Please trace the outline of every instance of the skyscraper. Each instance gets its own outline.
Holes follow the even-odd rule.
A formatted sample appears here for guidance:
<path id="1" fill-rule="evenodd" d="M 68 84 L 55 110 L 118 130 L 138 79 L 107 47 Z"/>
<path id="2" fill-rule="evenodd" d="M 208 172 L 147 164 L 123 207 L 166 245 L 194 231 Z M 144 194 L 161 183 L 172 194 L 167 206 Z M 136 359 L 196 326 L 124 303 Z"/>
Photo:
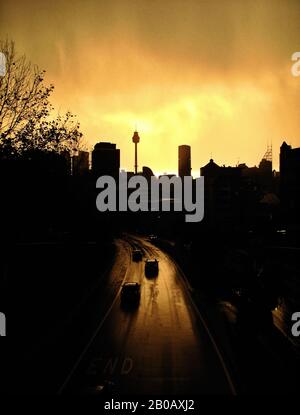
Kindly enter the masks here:
<path id="1" fill-rule="evenodd" d="M 107 175 L 114 177 L 116 179 L 118 178 L 120 165 L 120 150 L 116 148 L 116 144 L 114 144 L 107 142 L 100 142 L 96 144 L 92 153 L 92 171 L 97 177 Z"/>
<path id="2" fill-rule="evenodd" d="M 284 141 L 280 149 L 280 197 L 282 205 L 286 218 L 290 220 L 292 219 L 299 222 L 300 196 L 300 148 L 293 148 Z"/>
<path id="3" fill-rule="evenodd" d="M 191 174 L 191 147 L 187 145 L 180 145 L 178 148 L 178 176 L 182 178 L 185 176 L 190 176 Z"/>

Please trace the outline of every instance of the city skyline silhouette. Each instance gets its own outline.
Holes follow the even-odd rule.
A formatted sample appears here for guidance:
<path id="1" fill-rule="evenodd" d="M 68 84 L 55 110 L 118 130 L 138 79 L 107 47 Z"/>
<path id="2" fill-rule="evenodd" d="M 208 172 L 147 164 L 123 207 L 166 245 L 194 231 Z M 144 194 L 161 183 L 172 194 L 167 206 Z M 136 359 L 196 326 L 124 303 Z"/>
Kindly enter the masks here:
<path id="1" fill-rule="evenodd" d="M 183 409 L 182 402 L 189 403 L 201 414 L 204 395 L 295 395 L 299 392 L 300 354 L 300 51 L 300 3 L 296 0 L 215 0 L 209 1 L 187 0 L 88 0 L 60 1 L 12 0 L 0 5 L 0 218 L 0 395 L 99 395 L 98 410 L 118 409 L 141 410 Z"/>
<path id="2" fill-rule="evenodd" d="M 173 172 L 177 170 L 177 146 L 183 143 L 191 145 L 198 168 L 212 158 L 218 163 L 235 166 L 239 159 L 251 166 L 257 165 L 269 142 L 274 144 L 274 169 L 279 170 L 279 148 L 283 139 L 288 139 L 294 148 L 300 146 L 299 105 L 300 78 L 292 75 L 292 55 L 297 51 L 299 35 L 299 3 L 294 1 L 270 3 L 265 1 L 260 7 L 249 0 L 242 7 L 234 2 L 201 2 L 190 0 L 187 5 L 180 1 L 149 5 L 147 1 L 116 0 L 110 4 L 91 0 L 86 3 L 76 0 L 70 8 L 67 1 L 60 1 L 59 14 L 49 2 L 44 7 L 34 0 L 16 1 L 3 4 L 0 19 L 0 38 L 13 38 L 20 53 L 26 55 L 31 62 L 46 70 L 46 81 L 55 85 L 52 104 L 63 112 L 70 109 L 77 115 L 90 149 L 99 141 L 113 141 L 123 151 L 123 167 L 131 170 L 132 160 L 128 135 L 137 126 L 144 140 L 140 147 L 140 158 L 156 172 Z M 169 161 L 162 158 L 169 151 Z"/>

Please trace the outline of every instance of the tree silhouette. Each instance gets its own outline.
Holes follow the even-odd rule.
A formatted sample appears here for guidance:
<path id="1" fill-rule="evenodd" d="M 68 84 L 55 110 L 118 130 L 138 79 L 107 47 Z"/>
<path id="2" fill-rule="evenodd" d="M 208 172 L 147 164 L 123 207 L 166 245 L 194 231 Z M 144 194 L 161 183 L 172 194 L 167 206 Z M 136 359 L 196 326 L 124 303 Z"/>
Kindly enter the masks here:
<path id="1" fill-rule="evenodd" d="M 45 71 L 41 71 L 36 65 L 32 65 L 24 56 L 19 56 L 15 50 L 15 45 L 13 41 L 0 41 L 0 50 L 6 55 L 6 73 L 4 77 L 0 77 L 0 152 L 1 156 L 9 157 L 24 156 L 27 151 L 31 152 L 35 149 L 40 151 L 73 152 L 78 150 L 83 136 L 79 130 L 79 123 L 74 120 L 74 115 L 68 111 L 64 116 L 58 115 L 55 119 L 51 118 L 52 107 L 49 98 L 54 88 L 53 84 L 45 85 L 44 80 Z"/>
<path id="2" fill-rule="evenodd" d="M 52 151 L 59 153 L 67 152 L 72 153 L 76 153 L 81 146 L 82 140 L 82 134 L 79 130 L 79 123 L 74 120 L 74 116 L 71 112 L 67 112 L 64 116 L 58 115 L 56 119 L 48 120 L 47 118 L 43 118 L 36 124 L 30 120 L 23 129 L 18 132 L 16 136 L 18 146 L 17 150 L 19 154 L 24 155 L 28 152 L 32 152 L 33 150 Z"/>

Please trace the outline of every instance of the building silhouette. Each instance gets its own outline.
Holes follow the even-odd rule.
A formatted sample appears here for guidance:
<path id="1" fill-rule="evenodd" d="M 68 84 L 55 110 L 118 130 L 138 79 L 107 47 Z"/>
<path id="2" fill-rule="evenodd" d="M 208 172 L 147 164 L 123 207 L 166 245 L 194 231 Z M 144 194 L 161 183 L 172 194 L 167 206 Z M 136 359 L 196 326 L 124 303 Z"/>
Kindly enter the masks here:
<path id="1" fill-rule="evenodd" d="M 205 183 L 204 189 L 205 195 L 205 211 L 206 223 L 212 226 L 227 227 L 240 222 L 240 198 L 239 200 L 241 184 L 241 169 L 238 167 L 230 167 L 220 166 L 215 163 L 213 159 L 210 159 L 209 163 L 200 169 L 200 174 L 204 177 Z"/>
<path id="2" fill-rule="evenodd" d="M 219 166 L 211 159 L 209 163 L 200 169 L 201 176 L 204 176 L 205 184 L 205 196 L 206 218 L 209 225 L 222 227 L 238 227 L 245 226 L 251 229 L 269 224 L 277 215 L 279 199 L 276 193 L 276 177 L 273 173 L 272 168 L 272 149 L 268 148 L 258 167 L 248 167 L 246 164 L 242 163 L 235 167 Z"/>
<path id="3" fill-rule="evenodd" d="M 100 142 L 96 144 L 92 153 L 92 171 L 94 175 L 98 176 L 108 175 L 113 177 L 117 180 L 119 175 L 120 163 L 120 150 L 116 148 L 116 144 L 111 143 L 107 142 Z"/>
<path id="4" fill-rule="evenodd" d="M 65 170 L 65 172 L 67 175 L 71 175 L 71 156 L 69 151 L 66 150 L 61 153 L 61 163 L 60 163 L 62 171 L 63 170 Z"/>
<path id="5" fill-rule="evenodd" d="M 191 147 L 187 145 L 180 145 L 178 148 L 178 176 L 182 178 L 185 176 L 190 176 L 191 174 Z"/>
<path id="6" fill-rule="evenodd" d="M 154 175 L 154 174 L 151 168 L 146 166 L 143 166 L 142 169 L 142 173 L 141 173 L 147 180 L 149 182 L 151 181 L 151 177 L 155 176 Z"/>
<path id="7" fill-rule="evenodd" d="M 79 151 L 78 154 L 72 157 L 72 172 L 73 176 L 80 176 L 87 173 L 89 170 L 89 152 L 85 151 Z"/>
<path id="8" fill-rule="evenodd" d="M 267 150 L 264 155 L 259 164 L 259 166 L 249 167 L 244 163 L 237 165 L 241 170 L 244 183 L 247 184 L 249 189 L 252 188 L 253 191 L 258 191 L 262 196 L 267 193 L 274 191 L 274 180 L 272 168 L 272 147 L 268 146 Z"/>
<path id="9" fill-rule="evenodd" d="M 299 224 L 300 195 L 300 148 L 293 148 L 284 141 L 280 148 L 280 198 L 285 218 L 289 221 L 295 221 Z"/>

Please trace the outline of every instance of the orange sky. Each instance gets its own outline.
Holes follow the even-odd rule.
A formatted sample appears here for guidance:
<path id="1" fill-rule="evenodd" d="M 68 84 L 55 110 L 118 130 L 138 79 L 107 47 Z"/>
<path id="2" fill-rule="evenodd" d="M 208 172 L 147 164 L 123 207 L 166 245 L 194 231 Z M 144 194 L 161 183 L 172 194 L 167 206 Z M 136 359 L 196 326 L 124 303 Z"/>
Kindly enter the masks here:
<path id="1" fill-rule="evenodd" d="M 61 113 L 69 109 L 78 116 L 86 140 L 91 148 L 99 140 L 115 142 L 121 150 L 121 167 L 133 170 L 133 145 L 130 140 L 136 124 L 140 133 L 139 166 L 147 165 L 157 172 L 175 172 L 177 168 L 177 145 L 189 143 L 192 147 L 192 165 L 194 174 L 198 176 L 200 166 L 206 164 L 211 156 L 220 164 L 235 165 L 238 161 L 253 165 L 258 164 L 266 149 L 268 143 L 273 142 L 274 167 L 278 168 L 278 149 L 284 138 L 294 146 L 300 146 L 300 77 L 291 76 L 291 53 L 300 50 L 300 4 L 298 0 L 267 1 L 223 0 L 215 1 L 185 0 L 115 0 L 59 1 L 12 0 L 0 3 L 0 36 L 15 39 L 17 49 L 47 72 L 47 81 L 56 84 L 52 102 Z"/>

